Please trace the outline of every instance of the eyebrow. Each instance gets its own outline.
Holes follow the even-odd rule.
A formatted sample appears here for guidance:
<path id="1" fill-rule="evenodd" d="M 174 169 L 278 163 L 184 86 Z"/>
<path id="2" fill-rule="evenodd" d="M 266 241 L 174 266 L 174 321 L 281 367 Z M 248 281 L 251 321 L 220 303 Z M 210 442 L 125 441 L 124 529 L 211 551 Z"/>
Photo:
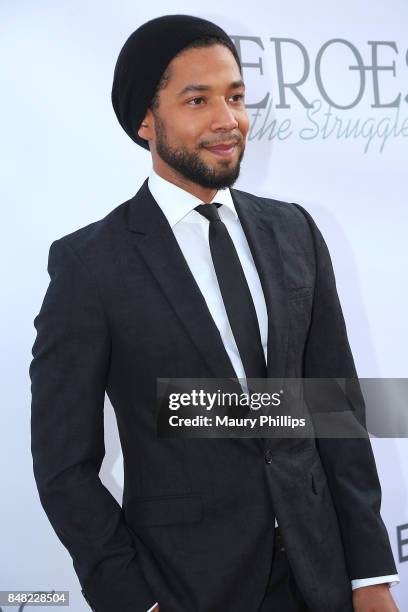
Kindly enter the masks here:
<path id="1" fill-rule="evenodd" d="M 183 88 L 179 93 L 178 91 L 177 97 L 180 97 L 185 94 L 191 92 L 196 92 L 211 91 L 213 88 L 210 86 L 202 84 L 189 84 Z M 238 80 L 230 83 L 227 89 L 234 89 L 243 88 L 245 91 L 245 85 L 243 80 Z"/>

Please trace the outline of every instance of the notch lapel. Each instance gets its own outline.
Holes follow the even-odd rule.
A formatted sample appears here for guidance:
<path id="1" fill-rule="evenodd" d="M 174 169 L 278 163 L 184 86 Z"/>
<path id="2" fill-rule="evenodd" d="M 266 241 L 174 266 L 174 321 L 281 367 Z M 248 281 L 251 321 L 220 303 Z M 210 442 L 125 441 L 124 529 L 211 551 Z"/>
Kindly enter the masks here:
<path id="1" fill-rule="evenodd" d="M 170 226 L 165 216 L 148 189 L 148 179 L 146 179 L 140 189 L 130 201 L 128 224 L 128 228 L 133 234 L 135 247 L 145 261 L 177 316 L 207 365 L 214 378 L 236 378 L 236 374 L 224 346 L 218 329 L 210 313 L 205 300 L 184 257 Z"/>
<path id="2" fill-rule="evenodd" d="M 255 199 L 249 197 L 244 192 L 230 189 L 236 210 L 248 242 L 261 283 L 263 289 L 268 315 L 267 372 L 267 378 L 281 378 L 285 377 L 288 339 L 288 300 L 284 277 L 283 263 L 277 235 L 273 223 L 273 215 L 261 207 Z M 270 208 L 270 212 L 273 213 L 273 204 Z"/>
<path id="3" fill-rule="evenodd" d="M 128 229 L 133 233 L 135 246 L 156 279 L 169 302 L 215 378 L 235 378 L 236 374 L 223 344 L 220 334 L 210 313 L 204 298 L 190 270 L 164 214 L 148 189 L 147 178 L 130 202 L 128 224 Z M 275 228 L 273 224 L 273 205 L 270 206 L 270 215 L 255 198 L 251 198 L 242 191 L 231 189 L 231 194 L 243 229 L 246 236 L 263 289 L 268 315 L 267 378 L 281 378 L 285 377 L 288 336 L 288 302 L 284 276 L 283 263 Z"/>

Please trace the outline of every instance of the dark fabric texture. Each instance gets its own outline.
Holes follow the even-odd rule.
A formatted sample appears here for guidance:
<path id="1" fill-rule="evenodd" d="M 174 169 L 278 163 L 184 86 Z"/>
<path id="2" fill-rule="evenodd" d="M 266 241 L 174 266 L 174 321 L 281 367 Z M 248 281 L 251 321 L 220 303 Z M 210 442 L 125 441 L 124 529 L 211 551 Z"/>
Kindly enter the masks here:
<path id="1" fill-rule="evenodd" d="M 48 265 L 50 282 L 34 324 L 37 331 L 30 368 L 32 396 L 31 419 L 31 444 L 34 474 L 41 502 L 58 537 L 69 552 L 85 596 L 97 612 L 143 612 L 158 600 L 162 612 L 257 612 L 267 592 L 274 547 L 274 516 L 278 519 L 290 567 L 302 598 L 313 612 L 352 612 L 350 579 L 397 573 L 388 537 L 380 512 L 381 491 L 369 439 L 334 440 L 230 438 L 226 439 L 158 438 L 156 428 L 157 378 L 233 378 L 235 374 L 217 328 L 165 216 L 151 194 L 146 180 L 134 197 L 115 208 L 102 219 L 55 240 L 50 247 Z M 235 189 L 230 190 L 260 277 L 268 311 L 268 378 L 346 377 L 355 372 L 327 246 L 315 223 L 298 205 L 260 197 Z M 104 397 L 106 392 L 115 411 L 124 461 L 123 504 L 119 505 L 98 477 L 104 455 Z"/>
<path id="2" fill-rule="evenodd" d="M 111 97 L 114 110 L 120 124 L 132 140 L 149 151 L 148 142 L 138 136 L 137 132 L 151 102 L 160 79 L 170 61 L 185 47 L 195 40 L 208 36 L 217 36 L 225 40 L 234 56 L 241 71 L 240 59 L 232 40 L 222 28 L 205 19 L 193 16 L 180 14 L 162 16 L 151 20 L 143 24 L 128 37 L 120 52 L 115 66 Z"/>
<path id="3" fill-rule="evenodd" d="M 286 551 L 279 527 L 275 528 L 275 535 L 273 557 L 270 577 L 264 599 L 261 604 L 258 612 L 314 612 L 307 607 L 297 585 L 287 557 Z"/>

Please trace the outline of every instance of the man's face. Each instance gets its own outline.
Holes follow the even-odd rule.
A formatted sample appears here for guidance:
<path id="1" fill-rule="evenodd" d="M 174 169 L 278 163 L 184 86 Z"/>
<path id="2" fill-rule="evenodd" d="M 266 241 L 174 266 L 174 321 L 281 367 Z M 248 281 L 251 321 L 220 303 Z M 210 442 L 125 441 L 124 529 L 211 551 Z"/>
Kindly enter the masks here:
<path id="1" fill-rule="evenodd" d="M 174 171 L 186 179 L 206 188 L 219 189 L 232 186 L 239 176 L 240 164 L 244 154 L 246 137 L 249 125 L 244 102 L 244 85 L 234 56 L 227 47 L 218 44 L 214 46 L 187 50 L 183 52 L 170 63 L 170 78 L 165 88 L 159 92 L 159 107 L 148 111 L 154 128 L 150 144 L 151 156 L 160 158 L 160 166 L 167 166 L 166 170 Z"/>

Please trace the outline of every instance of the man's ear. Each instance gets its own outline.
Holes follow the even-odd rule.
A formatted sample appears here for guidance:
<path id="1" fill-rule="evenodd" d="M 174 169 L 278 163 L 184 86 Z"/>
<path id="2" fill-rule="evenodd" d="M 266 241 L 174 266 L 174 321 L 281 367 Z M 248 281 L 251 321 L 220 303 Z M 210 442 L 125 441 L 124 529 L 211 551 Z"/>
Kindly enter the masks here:
<path id="1" fill-rule="evenodd" d="M 138 136 L 143 139 L 149 141 L 152 137 L 152 114 L 150 110 L 149 108 L 147 112 L 138 129 Z"/>

